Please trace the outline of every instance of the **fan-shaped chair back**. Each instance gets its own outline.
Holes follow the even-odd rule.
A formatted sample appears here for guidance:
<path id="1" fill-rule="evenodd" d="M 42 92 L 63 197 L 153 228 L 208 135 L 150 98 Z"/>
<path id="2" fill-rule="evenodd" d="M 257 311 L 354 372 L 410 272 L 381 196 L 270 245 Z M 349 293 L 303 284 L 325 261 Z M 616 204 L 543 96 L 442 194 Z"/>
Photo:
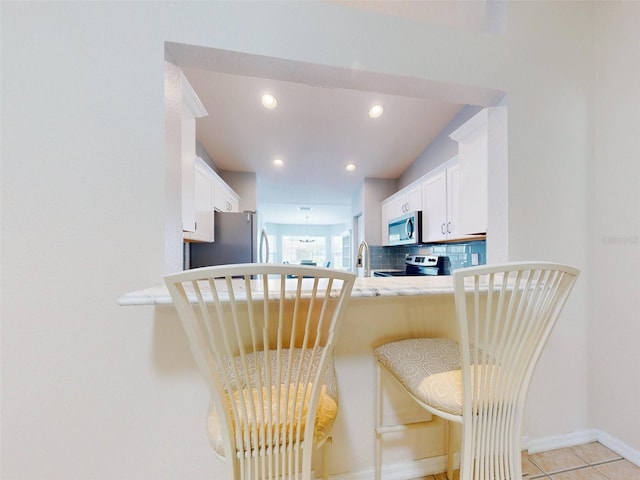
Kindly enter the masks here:
<path id="1" fill-rule="evenodd" d="M 235 479 L 311 479 L 311 455 L 314 447 L 325 443 L 337 411 L 337 389 L 333 364 L 333 351 L 339 327 L 355 278 L 353 274 L 316 267 L 264 264 L 245 264 L 202 268 L 169 275 L 165 279 L 187 335 L 197 364 L 209 387 L 212 401 L 208 418 L 209 440 L 215 452 L 232 466 Z"/>
<path id="2" fill-rule="evenodd" d="M 463 400 L 462 405 L 462 452 L 460 478 L 480 480 L 512 480 L 521 478 L 520 440 L 522 412 L 534 368 L 579 272 L 573 268 L 549 263 L 520 263 L 495 266 L 482 266 L 454 271 L 455 299 L 460 331 Z"/>

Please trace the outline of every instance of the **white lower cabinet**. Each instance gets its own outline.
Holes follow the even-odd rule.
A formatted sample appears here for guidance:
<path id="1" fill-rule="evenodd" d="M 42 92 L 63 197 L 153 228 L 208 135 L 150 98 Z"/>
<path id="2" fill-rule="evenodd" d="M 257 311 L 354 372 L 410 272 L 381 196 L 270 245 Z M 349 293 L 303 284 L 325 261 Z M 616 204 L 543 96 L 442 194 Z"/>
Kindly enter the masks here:
<path id="1" fill-rule="evenodd" d="M 426 180 L 422 186 L 422 239 L 423 243 L 451 240 L 459 237 L 458 225 L 459 207 L 459 172 L 457 164 Z"/>

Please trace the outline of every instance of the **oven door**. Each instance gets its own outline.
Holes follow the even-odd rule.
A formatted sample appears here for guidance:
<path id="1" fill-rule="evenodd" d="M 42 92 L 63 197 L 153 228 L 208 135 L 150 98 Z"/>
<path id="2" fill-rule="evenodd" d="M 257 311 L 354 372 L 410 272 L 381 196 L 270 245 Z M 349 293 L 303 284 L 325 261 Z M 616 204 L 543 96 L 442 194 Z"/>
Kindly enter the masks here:
<path id="1" fill-rule="evenodd" d="M 416 271 L 409 268 L 405 271 L 374 271 L 373 274 L 374 277 L 404 277 L 427 276 L 438 276 L 438 269 L 435 267 L 420 267 Z"/>
<path id="2" fill-rule="evenodd" d="M 374 277 L 388 277 L 399 276 L 403 276 L 405 275 L 405 271 L 393 270 L 391 271 L 374 271 L 373 274 Z"/>
<path id="3" fill-rule="evenodd" d="M 421 211 L 416 211 L 388 221 L 388 239 L 389 245 L 402 245 L 419 244 L 420 242 L 421 230 Z"/>

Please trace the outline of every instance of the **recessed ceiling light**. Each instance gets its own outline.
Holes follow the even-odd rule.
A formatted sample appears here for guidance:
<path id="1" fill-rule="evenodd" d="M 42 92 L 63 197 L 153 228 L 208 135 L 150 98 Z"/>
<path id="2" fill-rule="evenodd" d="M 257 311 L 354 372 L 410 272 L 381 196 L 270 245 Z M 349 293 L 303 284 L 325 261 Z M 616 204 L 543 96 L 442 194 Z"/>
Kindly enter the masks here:
<path id="1" fill-rule="evenodd" d="M 262 103 L 265 108 L 272 109 L 276 107 L 278 103 L 276 98 L 273 95 L 269 94 L 264 94 L 261 99 Z"/>
<path id="2" fill-rule="evenodd" d="M 272 161 L 273 165 L 277 167 L 282 167 L 284 164 L 283 160 L 279 158 L 277 158 Z"/>
<path id="3" fill-rule="evenodd" d="M 380 117 L 383 113 L 384 109 L 383 109 L 382 105 L 377 104 L 372 106 L 369 110 L 369 116 L 372 118 L 376 118 Z"/>
<path id="4" fill-rule="evenodd" d="M 355 164 L 351 163 L 350 163 L 346 165 L 345 168 L 348 171 L 353 171 L 357 168 Z"/>

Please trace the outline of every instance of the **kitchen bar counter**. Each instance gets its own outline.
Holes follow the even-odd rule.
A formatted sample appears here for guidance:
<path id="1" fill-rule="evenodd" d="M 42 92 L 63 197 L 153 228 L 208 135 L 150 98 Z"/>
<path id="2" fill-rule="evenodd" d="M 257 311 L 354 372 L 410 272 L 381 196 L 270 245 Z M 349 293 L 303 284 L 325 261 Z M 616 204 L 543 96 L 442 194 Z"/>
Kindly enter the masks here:
<path id="1" fill-rule="evenodd" d="M 328 450 L 327 466 L 329 475 L 335 479 L 373 478 L 375 425 L 376 364 L 372 349 L 383 343 L 404 338 L 425 336 L 455 338 L 457 333 L 452 276 L 425 277 L 374 277 L 357 279 L 341 330 L 335 353 L 339 399 L 338 416 L 332 430 L 332 443 Z M 414 478 L 445 471 L 445 423 L 434 416 L 428 427 L 390 435 L 383 450 L 384 468 L 383 478 Z M 165 285 L 124 294 L 118 301 L 123 306 L 145 305 L 154 308 L 154 337 L 175 344 L 169 355 L 175 364 L 179 350 L 189 355 L 185 336 L 176 334 L 179 321 Z M 395 423 L 397 419 L 414 421 L 429 418 L 397 385 L 395 381 L 383 377 L 385 396 L 383 417 L 386 424 Z M 198 428 L 194 427 L 194 435 L 188 441 L 207 441 Z M 213 478 L 224 478 L 224 472 L 213 471 Z M 179 361 L 190 365 L 190 358 Z M 413 458 L 423 459 L 416 463 Z"/>
<path id="2" fill-rule="evenodd" d="M 352 299 L 361 298 L 434 295 L 451 295 L 453 291 L 452 277 L 448 276 L 411 276 L 409 277 L 377 277 L 357 278 L 351 295 Z M 123 306 L 136 305 L 171 305 L 172 301 L 165 285 L 162 285 L 128 293 L 119 298 L 118 303 Z"/>

